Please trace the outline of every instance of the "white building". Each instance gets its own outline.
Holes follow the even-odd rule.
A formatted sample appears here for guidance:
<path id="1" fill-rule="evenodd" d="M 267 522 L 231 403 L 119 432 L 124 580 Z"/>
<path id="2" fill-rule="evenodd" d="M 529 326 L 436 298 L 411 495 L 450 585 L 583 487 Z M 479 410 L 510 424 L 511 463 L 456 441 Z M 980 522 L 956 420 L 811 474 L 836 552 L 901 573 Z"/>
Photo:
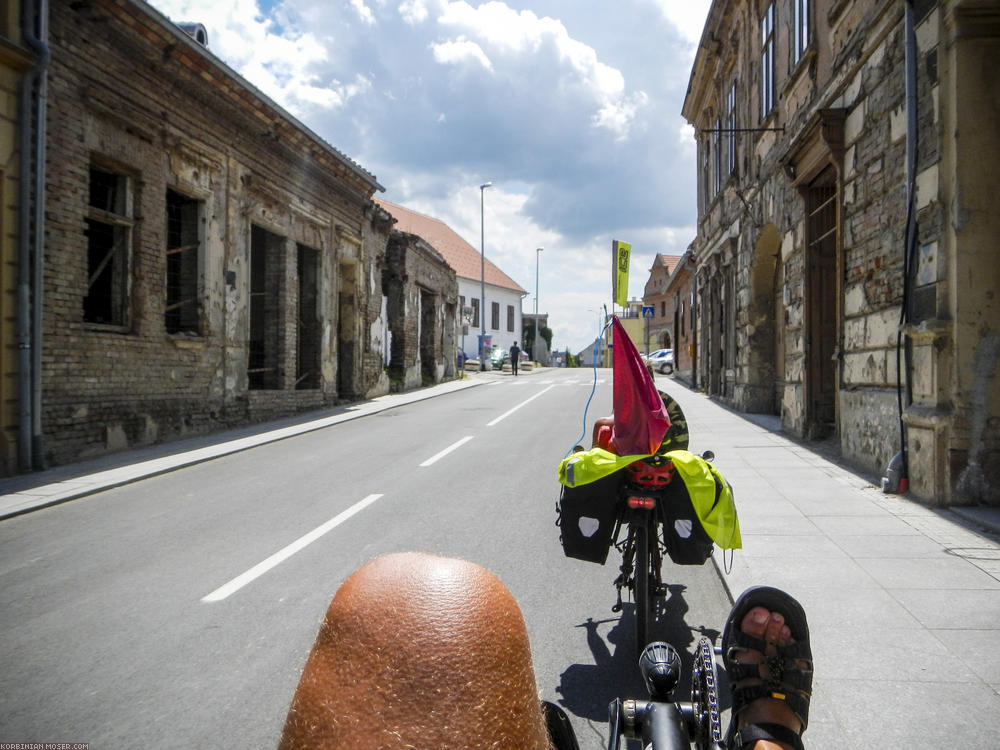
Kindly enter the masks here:
<path id="1" fill-rule="evenodd" d="M 456 273 L 459 289 L 459 303 L 456 341 L 466 357 L 474 358 L 478 356 L 479 339 L 484 323 L 488 350 L 497 348 L 507 351 L 515 341 L 521 344 L 522 320 L 522 300 L 528 293 L 488 259 L 483 262 L 482 253 L 463 239 L 442 221 L 375 197 L 375 201 L 397 219 L 393 229 L 419 236 L 441 254 Z M 485 322 L 480 313 L 483 279 L 485 283 Z"/>

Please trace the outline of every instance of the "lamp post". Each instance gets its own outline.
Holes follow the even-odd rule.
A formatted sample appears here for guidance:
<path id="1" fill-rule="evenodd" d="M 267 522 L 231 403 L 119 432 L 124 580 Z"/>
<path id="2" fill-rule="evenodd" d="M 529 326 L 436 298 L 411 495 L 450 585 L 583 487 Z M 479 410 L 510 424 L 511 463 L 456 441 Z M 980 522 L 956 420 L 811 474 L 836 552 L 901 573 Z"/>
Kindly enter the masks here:
<path id="1" fill-rule="evenodd" d="M 480 186 L 481 196 L 481 304 L 480 308 L 481 326 L 481 333 L 479 341 L 479 356 L 480 370 L 485 371 L 484 347 L 485 337 L 485 239 L 484 212 L 484 197 L 485 189 L 492 186 L 492 182 L 488 181 Z"/>
<path id="2" fill-rule="evenodd" d="M 539 280 L 539 257 L 544 248 L 536 248 L 536 291 L 534 305 L 535 305 L 534 314 L 534 327 L 535 327 L 533 343 L 532 360 L 537 362 L 538 358 L 537 340 L 539 328 L 538 317 L 538 302 Z"/>
<path id="3" fill-rule="evenodd" d="M 600 309 L 595 310 L 588 308 L 587 312 L 593 312 L 596 314 L 598 323 L 598 332 L 594 339 L 593 358 L 592 364 L 596 367 L 598 363 L 597 362 L 600 351 L 600 346 L 601 336 L 603 332 L 601 325 L 601 314 Z"/>

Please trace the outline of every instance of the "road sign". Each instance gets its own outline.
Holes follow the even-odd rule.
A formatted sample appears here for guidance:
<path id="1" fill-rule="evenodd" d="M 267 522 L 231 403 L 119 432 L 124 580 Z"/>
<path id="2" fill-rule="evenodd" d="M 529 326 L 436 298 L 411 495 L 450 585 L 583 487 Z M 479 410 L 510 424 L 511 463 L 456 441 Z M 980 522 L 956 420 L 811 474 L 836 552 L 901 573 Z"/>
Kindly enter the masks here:
<path id="1" fill-rule="evenodd" d="M 654 306 L 642 306 L 642 318 L 654 318 Z"/>

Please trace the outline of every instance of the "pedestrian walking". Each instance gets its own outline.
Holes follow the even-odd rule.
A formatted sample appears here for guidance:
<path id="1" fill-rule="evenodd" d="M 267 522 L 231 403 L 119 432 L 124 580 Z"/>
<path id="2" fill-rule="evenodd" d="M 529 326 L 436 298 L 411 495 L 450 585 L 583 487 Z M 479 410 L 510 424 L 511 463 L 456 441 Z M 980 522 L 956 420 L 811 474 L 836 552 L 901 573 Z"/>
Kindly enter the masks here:
<path id="1" fill-rule="evenodd" d="M 512 373 L 516 377 L 518 373 L 519 360 L 521 351 L 518 344 L 515 340 L 509 351 L 511 363 Z"/>

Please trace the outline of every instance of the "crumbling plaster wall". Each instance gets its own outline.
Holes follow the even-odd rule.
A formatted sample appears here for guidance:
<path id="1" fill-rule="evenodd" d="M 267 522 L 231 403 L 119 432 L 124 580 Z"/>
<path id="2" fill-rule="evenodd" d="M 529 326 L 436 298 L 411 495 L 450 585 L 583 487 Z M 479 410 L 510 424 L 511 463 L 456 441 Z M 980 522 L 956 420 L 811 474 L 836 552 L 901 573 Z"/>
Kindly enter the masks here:
<path id="1" fill-rule="evenodd" d="M 389 370 L 394 389 L 407 389 L 429 384 L 426 379 L 436 383 L 455 374 L 453 353 L 456 349 L 455 313 L 458 297 L 458 285 L 454 272 L 439 254 L 417 236 L 397 231 L 392 233 L 387 250 L 386 274 L 392 336 L 392 354 Z M 422 330 L 427 323 L 431 325 L 432 331 Z M 432 305 L 431 311 L 423 309 L 426 304 Z"/>

